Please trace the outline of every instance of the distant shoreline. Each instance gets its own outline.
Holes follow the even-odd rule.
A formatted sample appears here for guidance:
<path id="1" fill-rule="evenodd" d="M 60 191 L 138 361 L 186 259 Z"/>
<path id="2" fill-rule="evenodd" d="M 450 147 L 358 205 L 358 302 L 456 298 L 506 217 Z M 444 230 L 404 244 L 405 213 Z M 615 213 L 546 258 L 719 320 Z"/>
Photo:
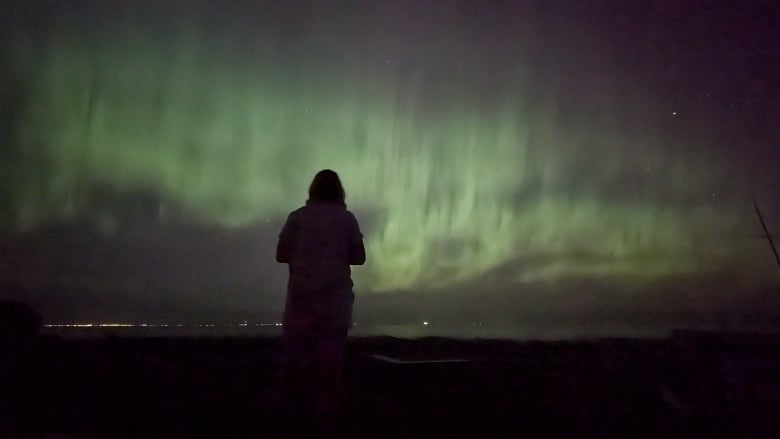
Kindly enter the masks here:
<path id="1" fill-rule="evenodd" d="M 511 327 L 485 324 L 460 327 L 439 325 L 387 324 L 388 325 L 356 326 L 350 332 L 351 338 L 384 337 L 407 339 L 430 338 L 444 338 L 469 340 L 492 339 L 523 341 L 568 341 L 617 338 L 644 339 L 664 339 L 676 333 L 708 333 L 719 332 L 742 333 L 780 334 L 779 328 L 725 328 L 714 325 L 683 328 L 631 328 L 626 325 L 607 325 L 596 328 L 586 328 L 574 325 L 551 328 Z M 71 338 L 143 337 L 172 337 L 176 338 L 201 337 L 231 338 L 276 337 L 281 336 L 281 324 L 274 323 L 237 325 L 223 324 L 128 324 L 52 324 L 44 325 L 43 334 Z"/>

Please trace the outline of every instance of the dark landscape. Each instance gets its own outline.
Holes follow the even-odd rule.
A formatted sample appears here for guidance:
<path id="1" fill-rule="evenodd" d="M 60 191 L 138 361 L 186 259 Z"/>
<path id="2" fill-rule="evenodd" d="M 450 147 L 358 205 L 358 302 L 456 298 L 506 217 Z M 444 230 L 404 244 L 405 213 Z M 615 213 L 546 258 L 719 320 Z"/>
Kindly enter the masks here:
<path id="1" fill-rule="evenodd" d="M 346 373 L 347 396 L 343 437 L 772 437 L 780 433 L 774 418 L 780 398 L 780 336 L 706 332 L 678 332 L 664 339 L 614 339 L 550 342 L 523 342 L 492 340 L 357 338 L 349 340 Z M 3 370 L 4 437 L 163 437 L 289 437 L 298 420 L 279 413 L 269 395 L 280 350 L 278 338 L 133 338 L 75 339 L 44 336 L 31 340 L 6 343 Z M 463 362 L 420 363 L 416 360 L 468 359 Z"/>

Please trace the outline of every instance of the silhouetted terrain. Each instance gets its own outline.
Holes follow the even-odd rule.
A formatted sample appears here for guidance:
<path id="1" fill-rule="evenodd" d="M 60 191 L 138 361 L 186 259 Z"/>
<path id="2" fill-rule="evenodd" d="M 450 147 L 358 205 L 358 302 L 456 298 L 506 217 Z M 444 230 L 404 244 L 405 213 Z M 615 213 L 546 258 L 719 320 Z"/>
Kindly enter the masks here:
<path id="1" fill-rule="evenodd" d="M 363 338 L 350 340 L 348 349 L 346 423 L 345 437 L 623 437 L 715 436 L 770 437 L 780 432 L 773 418 L 780 399 L 780 338 L 767 336 L 679 334 L 666 340 L 620 339 L 553 343 L 476 340 Z M 264 403 L 278 357 L 278 339 L 154 338 L 109 338 L 101 340 L 72 340 L 44 337 L 22 346 L 7 347 L 3 368 L 6 437 L 28 434 L 37 437 L 53 433 L 78 437 L 253 437 L 284 436 L 285 416 L 267 411 Z M 372 358 L 377 354 L 404 360 L 463 358 L 471 361 L 456 363 L 392 363 Z"/>

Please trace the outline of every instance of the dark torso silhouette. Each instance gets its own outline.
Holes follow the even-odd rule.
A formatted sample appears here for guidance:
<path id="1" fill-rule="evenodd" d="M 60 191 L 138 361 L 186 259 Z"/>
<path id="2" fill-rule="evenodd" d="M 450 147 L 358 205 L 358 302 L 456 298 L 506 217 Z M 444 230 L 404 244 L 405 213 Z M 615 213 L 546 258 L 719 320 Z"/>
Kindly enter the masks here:
<path id="1" fill-rule="evenodd" d="M 289 277 L 284 317 L 284 332 L 290 334 L 313 331 L 321 333 L 341 332 L 351 328 L 352 305 L 354 300 L 350 266 L 356 252 L 362 252 L 362 235 L 354 215 L 341 203 L 313 202 L 292 212 L 289 216 L 279 237 L 280 252 L 284 255 L 280 261 L 289 263 Z"/>

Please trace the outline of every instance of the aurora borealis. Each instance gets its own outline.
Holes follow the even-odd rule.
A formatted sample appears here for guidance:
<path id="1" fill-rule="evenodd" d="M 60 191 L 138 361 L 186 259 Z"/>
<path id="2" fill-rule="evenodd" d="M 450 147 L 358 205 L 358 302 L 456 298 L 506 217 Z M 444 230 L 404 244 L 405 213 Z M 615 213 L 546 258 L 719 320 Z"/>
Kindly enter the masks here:
<path id="1" fill-rule="evenodd" d="M 63 2 L 58 6 L 18 7 L 19 24 L 7 36 L 5 77 L 15 85 L 12 126 L 5 137 L 11 148 L 2 178 L 8 186 L 3 221 L 7 228 L 24 232 L 54 221 L 89 220 L 106 238 L 119 232 L 128 215 L 105 204 L 105 192 L 141 190 L 158 195 L 157 221 L 191 221 L 229 232 L 275 221 L 303 202 L 310 179 L 320 168 L 334 168 L 343 177 L 349 206 L 357 213 L 365 231 L 369 265 L 355 272 L 358 294 L 439 289 L 474 280 L 505 266 L 515 266 L 503 283 L 550 282 L 581 276 L 644 283 L 680 276 L 732 270 L 747 284 L 770 282 L 772 266 L 764 242 L 749 237 L 760 232 L 750 205 L 767 187 L 765 168 L 751 173 L 749 154 L 731 152 L 742 125 L 717 115 L 730 111 L 728 95 L 706 100 L 704 89 L 674 93 L 657 87 L 625 55 L 630 52 L 581 7 L 555 12 L 555 8 L 499 2 L 491 11 L 466 2 L 236 2 L 224 7 L 204 2 L 110 6 L 100 2 Z"/>

